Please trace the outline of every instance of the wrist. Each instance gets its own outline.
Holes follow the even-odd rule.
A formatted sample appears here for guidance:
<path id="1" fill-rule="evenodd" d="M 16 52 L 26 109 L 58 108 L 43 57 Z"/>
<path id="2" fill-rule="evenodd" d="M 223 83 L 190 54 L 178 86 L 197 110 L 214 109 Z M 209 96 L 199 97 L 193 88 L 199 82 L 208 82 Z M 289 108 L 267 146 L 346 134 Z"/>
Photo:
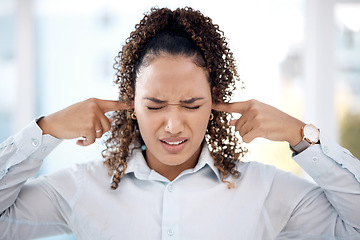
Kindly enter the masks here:
<path id="1" fill-rule="evenodd" d="M 315 144 L 318 144 L 320 140 L 320 133 L 318 128 L 311 124 L 307 124 L 301 128 L 301 134 L 302 138 L 300 142 L 294 145 L 292 144 L 290 144 L 290 148 L 293 152 L 297 154 L 305 150 L 309 147 Z"/>
<path id="2" fill-rule="evenodd" d="M 42 135 L 50 134 L 48 130 L 47 129 L 46 122 L 47 122 L 46 120 L 48 119 L 45 119 L 45 116 L 41 116 L 40 118 L 36 119 L 36 122 L 38 126 L 39 126 L 42 131 Z"/>
<path id="3" fill-rule="evenodd" d="M 289 146 L 294 146 L 298 144 L 302 141 L 303 137 L 302 133 L 302 129 L 306 124 L 300 121 L 298 121 L 298 123 L 293 127 L 291 131 L 289 131 L 290 133 L 289 139 L 286 141 L 291 145 Z"/>

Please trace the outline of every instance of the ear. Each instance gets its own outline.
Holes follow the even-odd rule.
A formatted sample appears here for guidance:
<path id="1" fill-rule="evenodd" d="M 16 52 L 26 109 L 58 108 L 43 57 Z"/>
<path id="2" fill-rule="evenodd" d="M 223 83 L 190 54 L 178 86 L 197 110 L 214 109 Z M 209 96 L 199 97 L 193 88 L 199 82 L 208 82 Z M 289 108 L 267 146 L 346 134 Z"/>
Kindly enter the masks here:
<path id="1" fill-rule="evenodd" d="M 214 85 L 211 90 L 212 90 L 211 94 L 213 102 L 217 97 L 218 93 L 218 90 Z"/>
<path id="2" fill-rule="evenodd" d="M 212 92 L 213 94 L 217 92 L 217 89 L 214 85 L 212 88 Z"/>
<path id="3" fill-rule="evenodd" d="M 135 88 L 131 87 L 128 89 L 128 98 L 132 101 L 134 101 L 134 97 L 135 97 L 134 93 L 134 89 Z"/>

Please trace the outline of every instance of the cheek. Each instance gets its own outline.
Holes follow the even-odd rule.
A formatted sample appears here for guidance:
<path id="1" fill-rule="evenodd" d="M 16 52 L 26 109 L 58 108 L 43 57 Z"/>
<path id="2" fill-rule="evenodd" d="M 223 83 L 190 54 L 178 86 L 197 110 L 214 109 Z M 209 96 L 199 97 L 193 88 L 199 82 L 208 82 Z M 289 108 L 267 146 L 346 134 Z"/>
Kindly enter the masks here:
<path id="1" fill-rule="evenodd" d="M 140 129 L 142 128 L 146 128 L 149 123 L 150 121 L 151 123 L 151 121 L 146 114 L 145 111 L 144 111 L 140 109 L 136 109 L 135 107 L 134 111 L 135 110 L 137 118 L 137 121 Z"/>
<path id="2" fill-rule="evenodd" d="M 191 127 L 192 125 L 193 131 L 195 130 L 199 131 L 199 133 L 203 134 L 205 130 L 206 131 L 208 124 L 209 120 L 211 111 L 211 109 L 204 109 L 203 111 L 199 111 L 199 112 L 190 116 L 189 115 L 188 122 Z"/>
<path id="3" fill-rule="evenodd" d="M 150 112 L 146 109 L 142 108 L 138 107 L 140 108 L 135 108 L 136 116 L 137 116 L 137 120 L 140 132 L 143 138 L 146 138 L 150 136 L 154 136 L 156 132 L 160 129 L 162 124 L 161 117 L 156 114 L 148 113 Z"/>

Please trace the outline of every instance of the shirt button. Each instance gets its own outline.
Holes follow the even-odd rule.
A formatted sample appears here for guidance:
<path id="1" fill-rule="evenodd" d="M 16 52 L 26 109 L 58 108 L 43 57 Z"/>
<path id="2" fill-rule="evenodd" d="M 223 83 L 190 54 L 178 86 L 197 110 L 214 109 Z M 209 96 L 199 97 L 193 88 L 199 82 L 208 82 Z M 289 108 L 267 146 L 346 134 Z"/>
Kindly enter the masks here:
<path id="1" fill-rule="evenodd" d="M 35 148 L 36 147 L 39 145 L 39 141 L 36 139 L 32 139 L 32 144 Z"/>
<path id="2" fill-rule="evenodd" d="M 170 228 L 171 229 L 168 229 L 167 233 L 169 236 L 173 236 L 175 232 L 174 231 L 174 230 Z"/>
<path id="3" fill-rule="evenodd" d="M 46 153 L 48 149 L 46 146 L 44 147 L 40 150 L 44 153 Z"/>
<path id="4" fill-rule="evenodd" d="M 318 163 L 318 157 L 314 156 L 312 159 L 312 161 L 316 163 L 317 161 Z"/>
<path id="5" fill-rule="evenodd" d="M 170 184 L 170 186 L 169 184 L 167 188 L 169 192 L 172 192 L 174 189 L 173 185 Z"/>
<path id="6" fill-rule="evenodd" d="M 328 146 L 324 146 L 324 148 L 323 148 L 325 153 L 329 153 L 329 150 Z"/>

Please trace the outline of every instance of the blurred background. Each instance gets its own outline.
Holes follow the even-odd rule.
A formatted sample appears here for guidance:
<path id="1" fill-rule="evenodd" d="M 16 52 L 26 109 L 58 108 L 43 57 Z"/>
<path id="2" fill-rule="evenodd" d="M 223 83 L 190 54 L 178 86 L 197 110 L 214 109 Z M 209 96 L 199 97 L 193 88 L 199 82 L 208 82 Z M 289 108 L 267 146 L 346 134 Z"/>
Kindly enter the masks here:
<path id="1" fill-rule="evenodd" d="M 107 0 L 100 1 L 70 0 L 0 0 L 0 142 L 20 130 L 36 117 L 52 113 L 79 101 L 92 97 L 117 100 L 117 90 L 113 83 L 113 60 L 134 27 L 152 6 L 176 8 L 186 6 L 190 6 L 201 11 L 212 19 L 223 30 L 237 61 L 241 79 L 245 82 L 245 90 L 238 90 L 233 101 L 253 99 L 254 98 L 274 106 L 306 122 L 316 124 L 322 131 L 348 149 L 358 158 L 360 157 L 360 0 L 265 0 L 239 1 L 225 0 L 220 1 L 198 0 L 137 0 L 129 1 Z M 101 139 L 89 147 L 83 148 L 76 145 L 75 140 L 65 141 L 49 155 L 39 174 L 45 174 L 75 163 L 101 158 L 101 151 L 105 148 Z M 291 152 L 286 143 L 275 143 L 262 139 L 257 139 L 248 145 L 249 153 L 244 160 L 249 162 L 255 160 L 274 165 L 287 171 L 306 177 L 302 170 L 291 159 Z M 60 236 L 48 239 L 76 239 L 72 236 Z"/>

